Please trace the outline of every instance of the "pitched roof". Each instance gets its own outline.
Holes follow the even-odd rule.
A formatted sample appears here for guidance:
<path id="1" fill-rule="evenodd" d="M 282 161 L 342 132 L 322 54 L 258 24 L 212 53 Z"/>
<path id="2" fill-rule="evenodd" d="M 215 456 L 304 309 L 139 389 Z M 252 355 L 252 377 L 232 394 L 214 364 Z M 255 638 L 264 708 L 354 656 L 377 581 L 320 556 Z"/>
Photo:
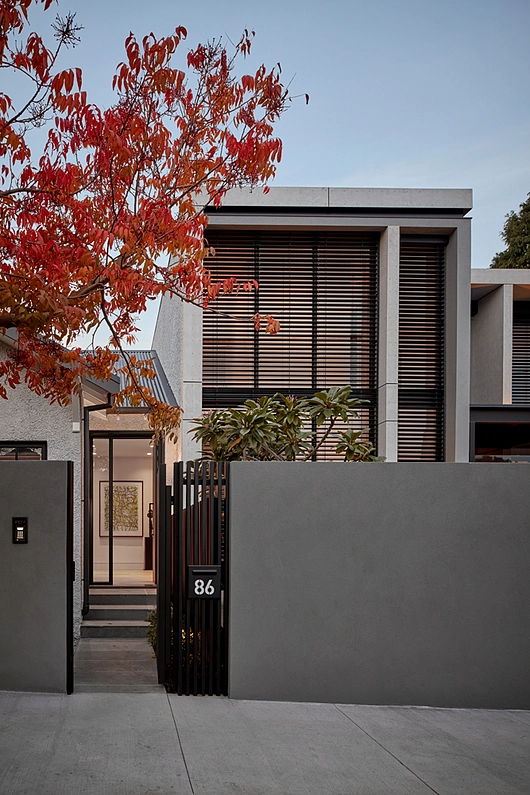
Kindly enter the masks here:
<path id="1" fill-rule="evenodd" d="M 147 378 L 143 376 L 138 376 L 138 380 L 141 386 L 149 388 L 156 399 L 171 406 L 176 406 L 178 405 L 168 380 L 161 363 L 155 350 L 135 350 L 126 351 L 135 357 L 139 363 L 152 359 L 150 365 L 155 372 L 155 379 Z M 120 380 L 120 389 L 123 389 L 127 384 L 127 377 L 126 373 L 117 373 Z M 121 355 L 115 367 L 120 368 L 124 366 L 126 362 Z M 131 406 L 126 403 L 122 408 L 126 409 Z"/>

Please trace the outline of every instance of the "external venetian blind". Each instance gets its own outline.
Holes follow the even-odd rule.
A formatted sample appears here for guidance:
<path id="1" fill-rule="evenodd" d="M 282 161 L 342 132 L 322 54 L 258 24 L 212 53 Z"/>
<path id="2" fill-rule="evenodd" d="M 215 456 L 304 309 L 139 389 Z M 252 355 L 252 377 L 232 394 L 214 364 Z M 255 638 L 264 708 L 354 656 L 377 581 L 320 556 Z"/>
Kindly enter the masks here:
<path id="1" fill-rule="evenodd" d="M 405 238 L 401 242 L 400 259 L 398 408 L 398 461 L 443 461 L 444 374 L 444 273 L 445 243 Z"/>
<path id="2" fill-rule="evenodd" d="M 512 367 L 512 403 L 530 404 L 530 302 L 524 301 L 515 301 L 513 307 L 513 332 Z"/>
<path id="3" fill-rule="evenodd" d="M 204 316 L 203 371 L 203 406 L 207 408 L 238 405 L 245 400 L 276 392 L 302 395 L 333 386 L 351 384 L 355 396 L 368 401 L 367 408 L 362 410 L 361 425 L 370 429 L 371 439 L 375 438 L 376 366 L 376 303 L 378 235 L 362 233 L 267 232 L 245 232 L 226 230 L 208 230 L 208 242 L 217 254 L 206 262 L 215 280 L 233 276 L 242 281 L 256 279 L 260 288 L 254 292 L 221 296 Z M 281 331 L 276 337 L 253 331 L 252 316 L 256 313 L 272 315 L 281 322 Z"/>

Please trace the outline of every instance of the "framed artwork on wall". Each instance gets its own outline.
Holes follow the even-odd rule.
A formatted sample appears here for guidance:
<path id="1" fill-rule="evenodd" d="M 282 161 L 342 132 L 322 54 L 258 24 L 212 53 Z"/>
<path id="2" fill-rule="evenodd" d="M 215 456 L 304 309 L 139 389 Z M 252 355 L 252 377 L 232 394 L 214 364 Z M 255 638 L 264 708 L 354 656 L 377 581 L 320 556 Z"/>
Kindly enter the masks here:
<path id="1" fill-rule="evenodd" d="M 113 481 L 113 537 L 143 537 L 143 481 Z M 99 532 L 100 537 L 109 537 L 109 504 L 110 490 L 108 481 L 100 481 L 99 488 L 100 513 Z"/>

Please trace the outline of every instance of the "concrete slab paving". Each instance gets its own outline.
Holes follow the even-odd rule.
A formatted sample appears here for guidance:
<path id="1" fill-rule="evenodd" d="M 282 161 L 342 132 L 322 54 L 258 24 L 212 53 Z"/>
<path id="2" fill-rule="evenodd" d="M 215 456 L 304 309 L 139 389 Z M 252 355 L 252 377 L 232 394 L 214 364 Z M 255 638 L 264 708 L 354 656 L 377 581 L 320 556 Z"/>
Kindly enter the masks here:
<path id="1" fill-rule="evenodd" d="M 150 686 L 153 691 L 159 690 L 157 670 L 151 647 L 145 639 L 121 639 L 81 638 L 77 647 L 74 660 L 75 672 L 75 692 L 87 692 L 88 685 L 93 693 L 99 684 L 102 688 L 102 692 L 107 692 L 110 686 Z"/>
<path id="2" fill-rule="evenodd" d="M 436 795 L 530 795 L 530 712 L 358 706 L 347 705 L 237 701 L 224 698 L 180 697 L 163 692 L 118 692 L 128 686 L 97 684 L 98 692 L 77 692 L 71 696 L 0 692 L 0 795 L 217 795 Z"/>
<path id="3" fill-rule="evenodd" d="M 486 795 L 526 795 L 530 792 L 530 724 L 513 718 L 511 712 L 487 710 L 453 710 L 429 708 L 386 708 L 382 710 L 372 707 L 344 705 L 337 707 L 357 726 L 414 772 L 439 795 L 455 795 L 459 793 L 480 793 Z"/>
<path id="4" fill-rule="evenodd" d="M 69 696 L 0 693 L 0 792 L 5 795 L 136 795 L 189 795 L 191 791 L 166 694 L 137 695 L 109 693 L 76 694 Z"/>
<path id="5" fill-rule="evenodd" d="M 364 795 L 432 795 L 432 791 L 415 776 L 344 717 L 333 705 L 221 700 L 201 700 L 169 696 L 194 792 L 198 795 L 248 795 L 253 792 L 262 795 L 307 795 L 313 793 L 320 795 L 349 795 L 360 793 Z"/>

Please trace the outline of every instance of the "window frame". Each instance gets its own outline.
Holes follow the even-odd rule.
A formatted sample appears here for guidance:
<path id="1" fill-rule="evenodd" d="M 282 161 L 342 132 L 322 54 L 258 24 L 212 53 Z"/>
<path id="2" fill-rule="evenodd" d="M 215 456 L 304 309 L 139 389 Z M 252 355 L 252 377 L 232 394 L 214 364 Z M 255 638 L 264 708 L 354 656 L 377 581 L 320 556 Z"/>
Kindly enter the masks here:
<path id="1" fill-rule="evenodd" d="M 19 461 L 18 454 L 18 449 L 25 447 L 40 447 L 42 454 L 40 460 L 47 460 L 47 441 L 36 441 L 26 440 L 8 441 L 0 440 L 0 448 L 7 447 L 11 447 L 17 449 L 17 454 L 15 460 Z"/>

